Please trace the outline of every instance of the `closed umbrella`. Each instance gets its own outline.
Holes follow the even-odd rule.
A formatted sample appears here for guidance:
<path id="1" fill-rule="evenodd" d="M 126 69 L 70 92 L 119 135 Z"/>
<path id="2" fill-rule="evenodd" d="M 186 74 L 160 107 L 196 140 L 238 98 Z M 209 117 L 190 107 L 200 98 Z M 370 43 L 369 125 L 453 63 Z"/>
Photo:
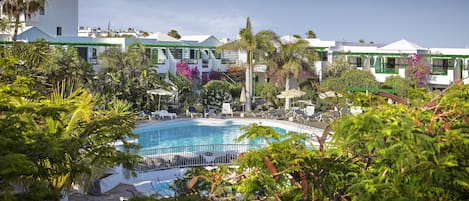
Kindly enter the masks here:
<path id="1" fill-rule="evenodd" d="M 246 101 L 246 94 L 244 86 L 241 91 L 240 98 L 240 102 L 243 103 L 247 102 Z M 243 113 L 245 108 L 244 104 L 243 105 Z"/>
<path id="2" fill-rule="evenodd" d="M 146 92 L 153 95 L 157 95 L 159 96 L 158 101 L 158 111 L 160 111 L 160 102 L 161 96 L 168 96 L 173 94 L 173 93 L 164 89 L 152 89 L 154 90 L 149 90 Z"/>

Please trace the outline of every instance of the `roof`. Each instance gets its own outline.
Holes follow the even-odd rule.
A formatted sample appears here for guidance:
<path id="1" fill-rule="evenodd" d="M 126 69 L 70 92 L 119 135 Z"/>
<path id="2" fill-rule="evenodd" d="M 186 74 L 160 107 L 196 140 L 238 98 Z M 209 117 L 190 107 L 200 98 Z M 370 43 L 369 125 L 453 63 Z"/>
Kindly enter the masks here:
<path id="1" fill-rule="evenodd" d="M 17 35 L 17 39 L 22 40 L 33 41 L 39 39 L 45 39 L 49 41 L 51 41 L 55 40 L 55 37 L 53 37 L 48 34 L 39 28 L 34 26 L 26 26 L 23 31 Z"/>
<path id="2" fill-rule="evenodd" d="M 418 50 L 422 50 L 426 49 L 416 44 L 403 39 L 398 41 L 397 41 L 384 46 L 379 48 L 379 49 L 386 50 L 411 50 L 413 51 Z"/>
<path id="3" fill-rule="evenodd" d="M 183 41 L 196 41 L 200 43 L 210 38 L 211 37 L 213 36 L 211 35 L 183 35 L 185 36 L 181 36 L 180 40 Z"/>
<path id="4" fill-rule="evenodd" d="M 147 38 L 159 40 L 157 41 L 177 42 L 181 42 L 179 40 L 170 36 L 169 36 L 166 34 L 159 32 L 155 32 L 157 33 L 154 33 L 147 37 Z"/>

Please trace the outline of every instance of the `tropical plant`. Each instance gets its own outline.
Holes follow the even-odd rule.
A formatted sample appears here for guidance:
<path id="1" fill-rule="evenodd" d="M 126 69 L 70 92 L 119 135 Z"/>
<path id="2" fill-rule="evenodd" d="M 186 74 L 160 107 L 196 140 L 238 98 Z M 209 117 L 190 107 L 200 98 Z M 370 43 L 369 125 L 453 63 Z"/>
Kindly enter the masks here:
<path id="1" fill-rule="evenodd" d="M 203 104 L 205 108 L 212 109 L 214 109 L 218 111 L 221 111 L 222 105 L 224 103 L 231 103 L 233 99 L 233 98 L 231 94 L 230 85 L 223 81 L 217 80 L 213 80 L 204 85 L 203 87 L 201 95 L 202 100 L 202 104 Z"/>
<path id="2" fill-rule="evenodd" d="M 306 71 L 314 74 L 314 68 L 313 64 L 316 59 L 316 55 L 313 48 L 309 47 L 309 42 L 299 37 L 294 37 L 293 41 L 281 41 L 277 50 L 269 55 L 269 68 L 271 68 L 276 72 L 275 74 L 279 77 L 285 77 L 285 90 L 290 90 L 291 80 L 293 78 L 298 78 L 301 72 Z M 290 105 L 290 99 L 286 97 L 286 105 Z"/>
<path id="3" fill-rule="evenodd" d="M 348 189 L 350 200 L 393 200 L 397 199 L 418 200 L 468 200 L 469 174 L 466 170 L 469 166 L 468 162 L 469 152 L 466 145 L 469 138 L 469 112 L 468 107 L 469 85 L 455 85 L 450 89 L 426 102 L 420 102 L 413 101 L 414 105 L 396 105 L 384 104 L 375 108 L 371 108 L 366 113 L 355 116 L 350 116 L 334 121 L 334 147 L 338 147 L 341 152 L 340 157 L 352 158 L 357 171 L 350 180 L 353 184 Z"/>
<path id="4" fill-rule="evenodd" d="M 312 39 L 317 38 L 315 32 L 311 30 L 309 30 L 306 34 L 306 38 L 308 39 Z"/>
<path id="5" fill-rule="evenodd" d="M 176 74 L 179 76 L 184 76 L 188 79 L 192 81 L 192 73 L 190 68 L 187 62 L 178 62 L 176 65 Z"/>
<path id="6" fill-rule="evenodd" d="M 159 79 L 157 71 L 151 67 L 149 59 L 145 59 L 145 50 L 143 44 L 139 43 L 134 43 L 129 45 L 128 49 L 124 52 L 117 48 L 114 47 L 106 49 L 100 56 L 103 67 L 97 74 L 92 85 L 96 92 L 103 94 L 106 97 L 116 97 L 134 104 L 134 108 L 136 111 L 149 110 L 156 110 L 156 104 L 152 104 L 153 96 L 147 93 L 148 90 L 159 88 L 168 88 L 170 87 Z"/>
<path id="7" fill-rule="evenodd" d="M 92 180 L 102 176 L 96 174 L 94 167 L 113 167 L 121 164 L 125 169 L 132 170 L 139 158 L 134 152 L 137 145 L 126 140 L 136 137 L 132 132 L 135 122 L 128 103 L 117 102 L 108 110 L 94 110 L 92 97 L 89 92 L 81 88 L 71 91 L 61 87 L 57 88 L 49 98 L 36 99 L 31 96 L 34 92 L 19 82 L 28 78 L 18 77 L 13 84 L 0 86 L 0 161 L 0 197 L 4 200 L 28 199 L 26 197 L 34 197 L 52 200 L 58 200 L 61 192 L 68 191 L 74 185 L 78 185 L 85 189 Z M 16 194 L 12 194 L 15 185 L 24 187 L 24 191 Z M 120 150 L 113 144 L 117 141 L 122 141 L 123 145 Z M 46 194 L 48 198 L 42 197 Z M 55 195 L 53 199 L 49 198 Z"/>
<path id="8" fill-rule="evenodd" d="M 278 36 L 273 32 L 269 30 L 262 31 L 254 35 L 252 31 L 251 22 L 249 16 L 247 19 L 245 28 L 241 29 L 239 33 L 240 39 L 223 45 L 217 48 L 217 51 L 230 50 L 241 50 L 247 52 L 247 59 L 245 73 L 245 82 L 246 98 L 245 107 L 247 111 L 251 111 L 252 93 L 253 86 L 252 82 L 253 74 L 253 61 L 256 55 L 263 55 L 264 52 L 274 51 L 276 47 L 272 44 L 276 40 L 278 40 Z"/>
<path id="9" fill-rule="evenodd" d="M 425 61 L 421 55 L 417 54 L 413 54 L 407 58 L 407 61 L 409 65 L 406 69 L 406 79 L 408 79 L 411 84 L 415 87 L 427 87 L 428 82 L 430 78 L 431 70 L 430 66 L 423 61 Z"/>
<path id="10" fill-rule="evenodd" d="M 326 76 L 329 77 L 340 77 L 342 73 L 348 70 L 352 69 L 351 65 L 348 63 L 345 57 L 346 56 L 341 55 L 335 58 L 333 63 L 328 63 L 326 67 Z"/>
<path id="11" fill-rule="evenodd" d="M 227 73 L 230 78 L 236 82 L 240 83 L 245 80 L 245 75 L 244 70 L 245 72 L 245 67 L 240 65 L 236 65 L 238 66 L 231 66 L 227 69 Z"/>
<path id="12" fill-rule="evenodd" d="M 324 81 L 321 86 L 326 88 L 329 90 L 342 91 L 346 91 L 350 88 L 362 88 L 367 89 L 378 88 L 378 83 L 374 77 L 369 71 L 355 70 L 347 70 L 342 73 L 340 77 L 331 77 L 325 80 Z"/>
<path id="13" fill-rule="evenodd" d="M 182 104 L 182 108 L 187 108 L 187 107 L 195 104 L 198 100 L 198 95 L 194 93 L 193 88 L 193 82 L 190 80 L 185 76 L 178 76 L 171 73 L 170 72 L 169 77 L 171 81 L 175 86 L 177 90 L 178 94 L 179 102 L 180 103 Z"/>
<path id="14" fill-rule="evenodd" d="M 48 80 L 47 82 L 52 84 L 56 84 L 64 80 L 74 80 L 78 82 L 85 84 L 91 83 L 94 75 L 94 71 L 92 66 L 87 62 L 79 57 L 76 48 L 72 47 L 65 48 L 61 46 L 56 46 L 51 49 L 50 55 L 45 66 L 44 73 Z"/>
<path id="15" fill-rule="evenodd" d="M 23 15 L 25 19 L 29 19 L 33 15 L 40 11 L 40 10 L 44 9 L 46 2 L 46 0 L 5 0 L 1 2 L 2 9 L 2 13 L 7 16 L 8 16 L 9 20 L 14 19 L 14 33 L 12 39 L 14 41 L 18 40 L 17 39 L 18 30 L 20 26 L 20 20 Z"/>
<path id="16" fill-rule="evenodd" d="M 180 39 L 181 37 L 181 36 L 178 32 L 177 30 L 173 29 L 171 29 L 167 34 L 167 35 L 177 39 Z"/>
<path id="17" fill-rule="evenodd" d="M 278 87 L 276 87 L 274 83 L 266 82 L 262 83 L 258 83 L 255 88 L 256 94 L 256 95 L 264 100 L 268 103 L 275 105 L 276 105 L 279 103 L 279 99 L 276 97 L 279 93 Z"/>
<path id="18" fill-rule="evenodd" d="M 469 85 L 457 84 L 437 95 L 427 94 L 410 104 L 388 104 L 384 101 L 369 108 L 362 114 L 345 116 L 332 122 L 333 135 L 329 136 L 331 130 L 327 127 L 321 136 L 306 134 L 289 133 L 281 135 L 271 128 L 254 124 L 242 129 L 246 132 L 237 140 L 261 138 L 267 141 L 268 146 L 241 154 L 238 160 L 239 168 L 236 176 L 237 180 L 232 183 L 232 188 L 242 193 L 246 200 L 252 200 L 258 197 L 267 200 L 465 200 L 469 199 L 469 173 L 467 173 L 469 152 L 467 148 L 469 137 Z M 219 195 L 218 199 L 225 199 L 225 195 Z M 221 179 L 234 178 L 225 176 Z M 375 96 L 369 93 L 368 97 Z"/>
<path id="19" fill-rule="evenodd" d="M 385 79 L 385 82 L 384 82 L 382 87 L 387 87 L 391 88 L 395 90 L 397 95 L 401 97 L 407 97 L 407 93 L 409 89 L 410 87 L 411 89 L 411 83 L 405 78 L 404 78 L 397 76 L 390 76 Z"/>

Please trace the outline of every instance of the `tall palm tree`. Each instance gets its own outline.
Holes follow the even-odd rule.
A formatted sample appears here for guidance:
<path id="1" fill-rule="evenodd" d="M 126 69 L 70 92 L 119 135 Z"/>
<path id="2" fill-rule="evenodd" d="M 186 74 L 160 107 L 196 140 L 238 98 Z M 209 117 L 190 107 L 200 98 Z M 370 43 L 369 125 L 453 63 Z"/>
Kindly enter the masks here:
<path id="1" fill-rule="evenodd" d="M 20 25 L 20 18 L 23 14 L 25 20 L 31 18 L 31 16 L 38 12 L 45 7 L 46 0 L 2 0 L 1 2 L 2 10 L 3 14 L 9 16 L 7 17 L 11 20 L 13 17 L 14 21 L 14 33 L 12 38 L 13 42 L 17 40 L 18 29 Z"/>
<path id="2" fill-rule="evenodd" d="M 284 40 L 279 43 L 277 51 L 270 55 L 269 60 L 269 66 L 278 71 L 281 75 L 285 76 L 285 90 L 290 90 L 291 78 L 297 78 L 300 74 L 301 71 L 314 72 L 314 62 L 316 59 L 316 55 L 313 48 L 309 46 L 309 42 L 305 40 L 298 36 L 294 36 L 292 40 L 288 41 Z M 286 105 L 289 105 L 290 101 L 289 98 L 286 98 Z"/>
<path id="3" fill-rule="evenodd" d="M 278 39 L 278 37 L 273 31 L 267 30 L 261 31 L 254 35 L 252 29 L 250 18 L 248 16 L 246 23 L 246 27 L 240 30 L 239 35 L 240 39 L 223 45 L 219 47 L 218 51 L 225 50 L 238 50 L 245 51 L 247 54 L 246 69 L 245 73 L 246 77 L 245 84 L 246 99 L 245 106 L 247 112 L 251 111 L 251 107 L 253 87 L 252 83 L 253 73 L 253 65 L 254 55 L 260 55 L 264 52 L 275 51 L 274 41 Z"/>

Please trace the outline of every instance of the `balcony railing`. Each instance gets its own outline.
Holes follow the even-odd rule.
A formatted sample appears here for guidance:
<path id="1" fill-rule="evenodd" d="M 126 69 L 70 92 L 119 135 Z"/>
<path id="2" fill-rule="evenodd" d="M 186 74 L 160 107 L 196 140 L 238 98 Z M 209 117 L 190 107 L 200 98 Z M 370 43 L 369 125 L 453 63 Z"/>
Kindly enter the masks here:
<path id="1" fill-rule="evenodd" d="M 240 154 L 252 149 L 256 149 L 264 147 L 264 144 L 214 144 L 210 145 L 203 145 L 185 146 L 162 148 L 140 150 L 140 155 L 143 157 L 141 163 L 137 166 L 137 171 L 147 171 L 174 168 L 201 166 L 209 166 L 223 164 L 231 164 L 238 158 Z"/>

